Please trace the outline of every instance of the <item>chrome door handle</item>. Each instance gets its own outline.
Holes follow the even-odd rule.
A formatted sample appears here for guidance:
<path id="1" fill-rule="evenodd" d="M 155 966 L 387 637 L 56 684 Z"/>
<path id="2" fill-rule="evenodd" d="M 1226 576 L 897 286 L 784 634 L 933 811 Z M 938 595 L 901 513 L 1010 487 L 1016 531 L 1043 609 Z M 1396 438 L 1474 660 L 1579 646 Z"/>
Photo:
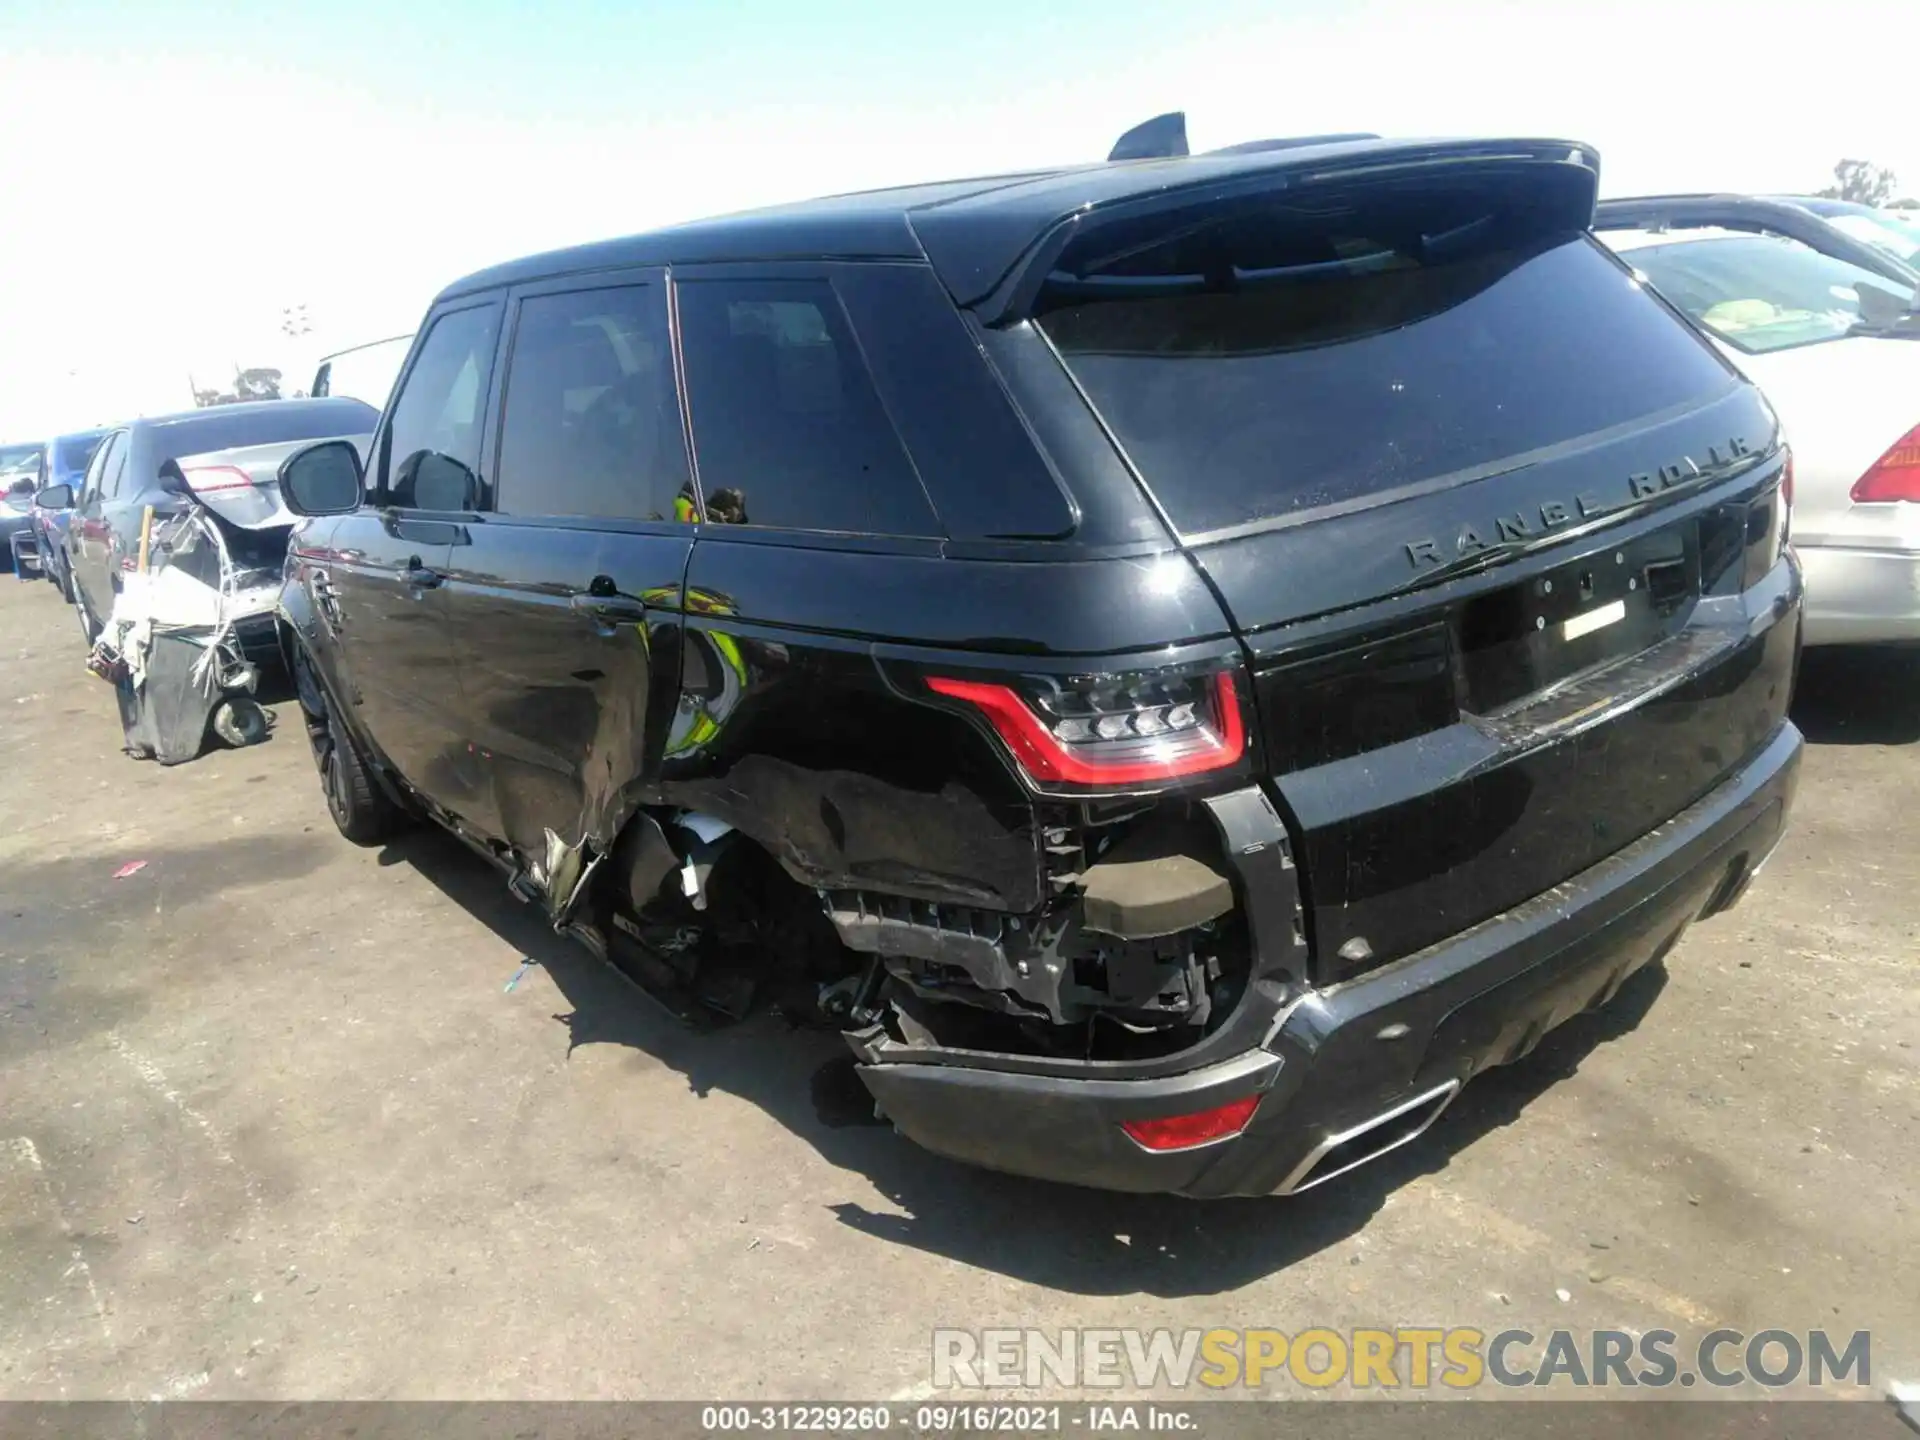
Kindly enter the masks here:
<path id="1" fill-rule="evenodd" d="M 622 596 L 605 596 L 590 594 L 576 594 L 570 598 L 570 605 L 577 611 L 608 622 L 636 622 L 644 619 L 647 613 L 645 604 L 638 600 Z"/>

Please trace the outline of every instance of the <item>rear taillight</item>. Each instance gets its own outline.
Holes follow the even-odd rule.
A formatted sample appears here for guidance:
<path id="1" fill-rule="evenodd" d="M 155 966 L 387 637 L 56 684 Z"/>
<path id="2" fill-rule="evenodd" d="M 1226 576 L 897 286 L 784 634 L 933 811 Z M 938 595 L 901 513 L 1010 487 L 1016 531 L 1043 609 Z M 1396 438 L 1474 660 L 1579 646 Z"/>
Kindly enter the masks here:
<path id="1" fill-rule="evenodd" d="M 1165 780 L 1216 770 L 1234 764 L 1245 753 L 1246 737 L 1237 687 L 1231 672 L 1209 675 L 1065 683 L 1049 680 L 1026 680 L 1027 693 L 1004 684 L 935 677 L 927 682 L 934 692 L 964 701 L 980 711 L 1031 778 L 1038 782 L 1107 785 Z"/>
<path id="2" fill-rule="evenodd" d="M 1122 1122 L 1121 1128 L 1144 1149 L 1163 1152 L 1187 1149 L 1238 1135 L 1245 1129 L 1258 1105 L 1260 1096 L 1242 1098 L 1208 1110 L 1180 1115 Z"/>
<path id="3" fill-rule="evenodd" d="M 198 494 L 253 487 L 253 481 L 243 470 L 228 466 L 209 466 L 182 469 L 183 475 L 192 489 Z"/>
<path id="4" fill-rule="evenodd" d="M 1920 425 L 1916 425 L 1892 446 L 1852 487 L 1851 499 L 1857 503 L 1893 502 L 1897 501 L 1920 502 Z"/>

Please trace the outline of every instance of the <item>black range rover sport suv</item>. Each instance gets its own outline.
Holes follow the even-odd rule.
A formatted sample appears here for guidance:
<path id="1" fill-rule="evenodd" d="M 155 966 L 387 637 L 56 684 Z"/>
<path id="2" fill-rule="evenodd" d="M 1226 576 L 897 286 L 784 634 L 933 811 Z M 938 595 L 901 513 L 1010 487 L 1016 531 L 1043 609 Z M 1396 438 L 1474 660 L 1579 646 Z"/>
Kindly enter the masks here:
<path id="1" fill-rule="evenodd" d="M 1514 1059 L 1740 895 L 1783 831 L 1801 745 L 1786 713 L 1798 652 L 1800 573 L 1786 541 L 1790 462 L 1763 398 L 1588 234 L 1598 179 L 1593 152 L 1565 141 L 1397 142 L 1371 139 L 1114 163 L 829 198 L 516 261 L 451 285 L 428 311 L 369 455 L 322 443 L 286 462 L 282 493 L 299 513 L 281 616 L 329 806 L 347 836 L 369 843 L 420 817 L 447 826 L 503 868 L 509 886 L 692 1020 L 724 1020 L 765 1002 L 839 1026 L 882 1113 L 924 1147 L 990 1167 L 1098 1186 L 1207 1195 L 1292 1193 L 1418 1135 L 1475 1072 Z"/>

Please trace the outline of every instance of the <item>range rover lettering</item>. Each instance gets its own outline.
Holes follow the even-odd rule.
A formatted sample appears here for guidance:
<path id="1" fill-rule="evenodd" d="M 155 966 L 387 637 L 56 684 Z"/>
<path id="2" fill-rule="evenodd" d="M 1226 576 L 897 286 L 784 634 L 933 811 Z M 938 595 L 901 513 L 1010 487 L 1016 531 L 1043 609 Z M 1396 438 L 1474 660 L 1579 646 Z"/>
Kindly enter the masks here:
<path id="1" fill-rule="evenodd" d="M 755 212 L 511 262 L 451 284 L 427 313 L 370 450 L 322 443 L 285 462 L 281 492 L 299 513 L 281 609 L 310 738 L 338 828 L 365 844 L 423 817 L 451 829 L 502 869 L 506 885 L 697 1023 L 772 1004 L 839 1026 L 882 1113 L 924 1147 L 988 1167 L 1101 1187 L 1205 1196 L 1294 1193 L 1417 1136 L 1476 1072 L 1516 1058 L 1738 898 L 1783 832 L 1801 747 L 1786 710 L 1799 650 L 1800 574 L 1786 537 L 1788 456 L 1761 395 L 1590 235 L 1599 162 L 1584 145 L 1527 139 L 1415 143 L 1348 136 L 877 191 Z"/>

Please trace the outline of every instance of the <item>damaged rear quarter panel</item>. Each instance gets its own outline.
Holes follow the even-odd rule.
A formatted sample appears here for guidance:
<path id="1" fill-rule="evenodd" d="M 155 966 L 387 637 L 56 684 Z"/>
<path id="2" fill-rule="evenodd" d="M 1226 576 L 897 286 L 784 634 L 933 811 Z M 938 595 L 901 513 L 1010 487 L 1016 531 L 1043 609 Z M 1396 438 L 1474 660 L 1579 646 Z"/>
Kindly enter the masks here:
<path id="1" fill-rule="evenodd" d="M 859 889 L 1014 912 L 1031 912 L 1047 899 L 1033 800 L 992 739 L 958 714 L 923 703 L 881 674 L 877 657 L 912 672 L 937 663 L 1017 672 L 1030 666 L 1103 665 L 1099 657 L 1225 636 L 1225 616 L 1191 567 L 1169 553 L 1100 557 L 1051 543 L 1007 548 L 1006 558 L 948 558 L 940 541 L 811 536 L 705 527 L 688 568 L 683 694 L 661 770 L 661 801 L 717 814 L 771 850 L 793 877 L 818 888 Z"/>
<path id="2" fill-rule="evenodd" d="M 817 888 L 854 888 L 1015 911 L 1033 910 L 1042 900 L 1037 843 L 1029 807 L 1017 784 L 980 736 L 954 717 L 907 700 L 885 685 L 865 644 L 733 623 L 720 614 L 691 612 L 686 626 L 684 689 L 662 767 L 660 793 L 665 803 L 716 815 L 765 847 L 797 881 Z"/>

